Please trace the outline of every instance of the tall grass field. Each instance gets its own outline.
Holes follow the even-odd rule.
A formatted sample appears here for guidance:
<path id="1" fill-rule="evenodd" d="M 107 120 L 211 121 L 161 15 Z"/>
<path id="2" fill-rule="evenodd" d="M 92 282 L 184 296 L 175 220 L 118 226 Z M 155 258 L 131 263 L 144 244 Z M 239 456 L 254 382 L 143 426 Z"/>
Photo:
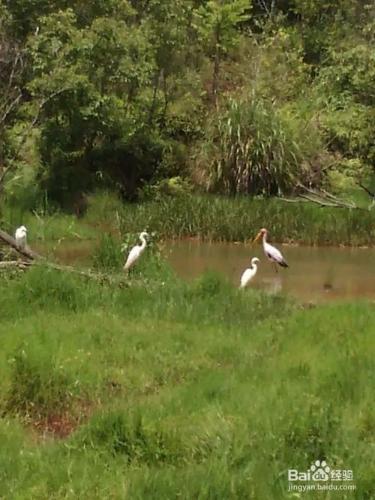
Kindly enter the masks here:
<path id="1" fill-rule="evenodd" d="M 287 203 L 279 199 L 272 198 L 268 199 L 244 197 L 231 198 L 205 195 L 206 196 L 191 196 L 176 198 L 168 198 L 143 204 L 126 206 L 121 218 L 123 232 L 134 231 L 144 227 L 151 228 L 166 238 L 178 238 L 190 236 L 219 241 L 245 241 L 255 236 L 261 227 L 269 228 L 271 237 L 276 241 L 297 243 L 311 245 L 373 245 L 375 240 L 375 212 L 369 211 L 332 208 L 322 208 L 310 203 Z"/>
<path id="2" fill-rule="evenodd" d="M 0 498 L 9 499 L 265 499 L 312 498 L 327 499 L 374 499 L 375 441 L 374 368 L 375 307 L 367 301 L 306 308 L 280 295 L 268 295 L 252 290 L 238 290 L 214 274 L 206 274 L 193 283 L 180 282 L 161 260 L 145 254 L 144 263 L 127 278 L 113 272 L 111 281 L 102 283 L 38 266 L 23 274 L 3 274 L 0 283 L 1 338 L 0 365 Z M 315 460 L 326 461 L 332 469 L 352 469 L 354 490 L 303 492 L 289 491 L 288 469 L 307 470 Z"/>

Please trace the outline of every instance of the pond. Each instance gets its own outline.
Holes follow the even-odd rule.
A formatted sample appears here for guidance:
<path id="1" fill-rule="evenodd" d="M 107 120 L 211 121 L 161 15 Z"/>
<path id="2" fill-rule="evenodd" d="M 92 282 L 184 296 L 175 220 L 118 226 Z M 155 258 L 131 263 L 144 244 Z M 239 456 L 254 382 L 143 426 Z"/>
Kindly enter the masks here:
<path id="1" fill-rule="evenodd" d="M 209 270 L 221 273 L 232 281 L 234 285 L 238 285 L 243 270 L 250 266 L 251 257 L 258 257 L 261 261 L 258 266 L 258 272 L 250 286 L 263 289 L 271 293 L 284 292 L 302 301 L 327 301 L 337 299 L 349 299 L 362 297 L 375 299 L 375 250 L 366 248 L 350 248 L 312 247 L 277 245 L 285 257 L 290 267 L 286 269 L 280 267 L 276 274 L 274 267 L 264 255 L 261 244 L 252 246 L 248 245 L 231 243 L 207 243 L 192 240 L 173 242 L 167 245 L 168 250 L 167 257 L 173 267 L 180 276 L 186 279 L 192 279 Z"/>
<path id="2" fill-rule="evenodd" d="M 250 266 L 250 259 L 255 256 L 261 259 L 257 274 L 250 286 L 256 288 L 263 289 L 269 293 L 284 292 L 302 301 L 328 301 L 336 299 L 368 298 L 375 299 L 375 249 L 362 248 L 311 247 L 301 246 L 277 245 L 284 255 L 290 267 L 286 269 L 280 268 L 276 274 L 272 264 L 265 258 L 261 244 L 253 246 L 233 243 L 211 243 L 194 240 L 166 241 L 163 246 L 163 253 L 179 276 L 188 280 L 194 279 L 206 271 L 212 271 L 220 273 L 232 282 L 237 287 L 243 270 Z M 50 251 L 60 263 L 89 265 L 95 243 L 91 241 L 80 241 L 78 242 L 65 242 Z M 44 253 L 47 247 L 39 246 L 38 250 Z"/>

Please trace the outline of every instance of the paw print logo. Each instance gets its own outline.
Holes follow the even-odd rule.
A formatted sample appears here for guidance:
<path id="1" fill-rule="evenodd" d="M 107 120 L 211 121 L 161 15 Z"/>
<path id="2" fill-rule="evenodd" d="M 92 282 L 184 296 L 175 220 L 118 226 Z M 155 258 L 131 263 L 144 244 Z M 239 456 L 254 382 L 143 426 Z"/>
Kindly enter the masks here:
<path id="1" fill-rule="evenodd" d="M 327 481 L 329 478 L 330 468 L 325 461 L 316 460 L 312 465 L 311 464 L 310 470 L 312 473 L 312 479 L 315 481 Z"/>

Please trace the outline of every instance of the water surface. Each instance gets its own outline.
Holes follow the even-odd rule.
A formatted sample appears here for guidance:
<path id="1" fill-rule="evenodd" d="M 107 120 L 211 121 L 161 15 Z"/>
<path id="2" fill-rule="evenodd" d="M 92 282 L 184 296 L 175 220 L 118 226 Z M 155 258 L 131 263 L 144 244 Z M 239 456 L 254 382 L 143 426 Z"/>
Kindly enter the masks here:
<path id="1" fill-rule="evenodd" d="M 178 274 L 185 279 L 191 279 L 209 270 L 221 273 L 238 286 L 241 274 L 250 265 L 251 257 L 258 257 L 261 261 L 258 266 L 258 272 L 250 286 L 260 288 L 272 293 L 282 291 L 304 301 L 326 301 L 336 299 L 349 299 L 363 297 L 375 299 L 375 250 L 366 248 L 307 247 L 277 245 L 290 265 L 288 269 L 280 268 L 277 274 L 274 267 L 265 257 L 261 245 L 249 245 L 230 243 L 205 243 L 192 240 L 171 242 L 167 246 L 168 250 L 167 257 Z"/>
<path id="2" fill-rule="evenodd" d="M 375 249 L 361 248 L 311 247 L 298 246 L 276 245 L 282 252 L 289 264 L 288 270 L 280 268 L 277 274 L 273 266 L 264 256 L 261 244 L 253 246 L 233 243 L 210 243 L 194 240 L 166 241 L 163 246 L 163 253 L 178 275 L 187 280 L 194 279 L 206 271 L 212 271 L 220 273 L 232 282 L 234 286 L 238 286 L 242 272 L 249 266 L 252 256 L 260 258 L 257 275 L 251 283 L 251 287 L 263 289 L 270 293 L 284 292 L 302 301 L 327 301 L 336 299 L 375 298 Z M 44 245 L 37 248 L 43 254 L 51 253 L 57 261 L 65 264 L 90 266 L 96 241 L 82 241 L 72 242 L 65 241 L 49 248 Z"/>

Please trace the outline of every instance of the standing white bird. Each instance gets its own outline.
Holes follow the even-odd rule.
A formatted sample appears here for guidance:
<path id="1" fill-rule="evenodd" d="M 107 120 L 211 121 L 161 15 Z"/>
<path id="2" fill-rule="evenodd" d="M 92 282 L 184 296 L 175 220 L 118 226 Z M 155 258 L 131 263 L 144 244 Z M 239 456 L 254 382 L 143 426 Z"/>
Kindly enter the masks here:
<path id="1" fill-rule="evenodd" d="M 139 245 L 134 246 L 129 253 L 125 264 L 124 266 L 124 270 L 128 270 L 132 267 L 142 254 L 146 247 L 147 243 L 146 239 L 144 238 L 149 235 L 148 234 L 147 232 L 142 232 L 139 237 L 142 243 Z"/>
<path id="2" fill-rule="evenodd" d="M 27 229 L 26 227 L 22 225 L 23 226 L 18 227 L 15 233 L 15 238 L 17 246 L 22 250 L 26 248 L 27 234 Z"/>
<path id="3" fill-rule="evenodd" d="M 257 272 L 257 263 L 261 261 L 258 258 L 254 257 L 251 261 L 251 267 L 245 270 L 242 275 L 241 278 L 240 288 L 244 288 L 248 286 L 251 280 L 253 279 Z"/>
<path id="4" fill-rule="evenodd" d="M 257 241 L 262 236 L 263 249 L 265 254 L 270 261 L 274 263 L 276 272 L 277 272 L 277 264 L 283 267 L 289 267 L 286 261 L 281 253 L 278 249 L 267 242 L 267 238 L 268 232 L 266 228 L 262 228 L 257 235 L 253 241 L 253 243 Z"/>

